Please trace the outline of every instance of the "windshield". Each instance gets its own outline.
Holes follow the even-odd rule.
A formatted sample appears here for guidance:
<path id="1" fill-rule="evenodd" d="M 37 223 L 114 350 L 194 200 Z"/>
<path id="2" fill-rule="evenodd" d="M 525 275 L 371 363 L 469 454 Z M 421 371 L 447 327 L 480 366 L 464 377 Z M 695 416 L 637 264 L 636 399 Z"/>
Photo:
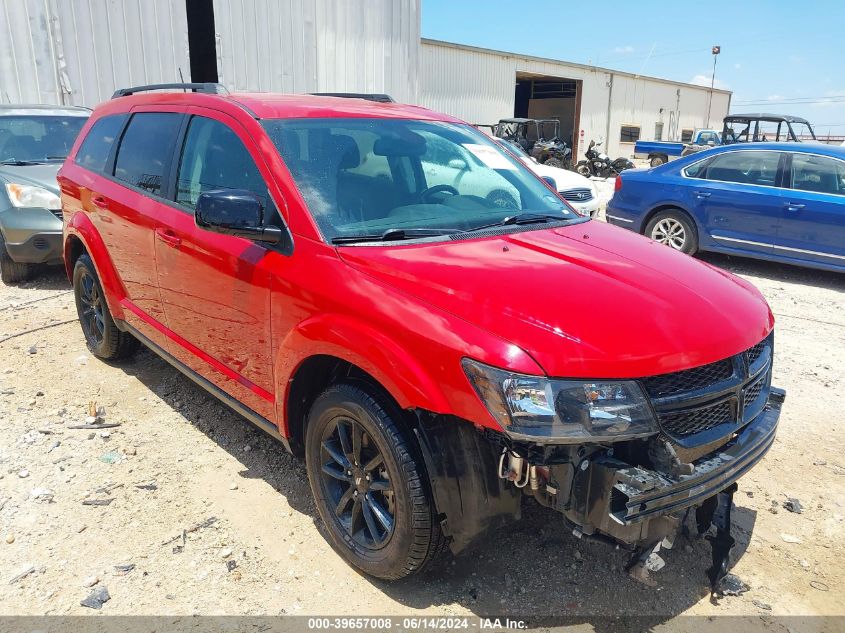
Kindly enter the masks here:
<path id="1" fill-rule="evenodd" d="M 53 160 L 63 160 L 68 154 L 80 130 L 88 118 L 84 116 L 13 115 L 15 116 L 0 116 L 0 162 L 8 163 L 21 162 L 47 162 Z"/>
<path id="2" fill-rule="evenodd" d="M 793 132 L 798 140 L 801 141 L 816 140 L 816 137 L 811 126 L 806 123 L 792 122 L 791 125 Z"/>
<path id="3" fill-rule="evenodd" d="M 267 119 L 263 124 L 286 164 L 323 235 L 328 241 L 395 232 L 428 232 L 434 235 L 466 231 L 498 223 L 510 224 L 513 218 L 529 213 L 551 221 L 575 220 L 581 218 L 518 161 L 469 125 L 397 119 Z"/>

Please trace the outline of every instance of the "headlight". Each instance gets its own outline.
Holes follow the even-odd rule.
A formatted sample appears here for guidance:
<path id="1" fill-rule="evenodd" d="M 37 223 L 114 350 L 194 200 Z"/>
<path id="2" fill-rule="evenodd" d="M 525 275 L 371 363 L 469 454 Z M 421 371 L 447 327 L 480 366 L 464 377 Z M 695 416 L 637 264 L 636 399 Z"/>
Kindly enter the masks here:
<path id="1" fill-rule="evenodd" d="M 639 384 L 634 381 L 553 380 L 543 377 L 517 374 L 485 365 L 465 358 L 462 363 L 469 380 L 492 415 L 509 435 L 518 439 L 567 443 L 578 443 L 586 441 L 613 441 L 651 435 L 657 432 L 656 422 L 648 401 Z"/>
<path id="2" fill-rule="evenodd" d="M 12 183 L 6 183 L 6 190 L 13 206 L 18 207 L 31 207 L 53 209 L 57 209 L 61 208 L 61 202 L 59 197 L 55 194 L 42 187 Z"/>

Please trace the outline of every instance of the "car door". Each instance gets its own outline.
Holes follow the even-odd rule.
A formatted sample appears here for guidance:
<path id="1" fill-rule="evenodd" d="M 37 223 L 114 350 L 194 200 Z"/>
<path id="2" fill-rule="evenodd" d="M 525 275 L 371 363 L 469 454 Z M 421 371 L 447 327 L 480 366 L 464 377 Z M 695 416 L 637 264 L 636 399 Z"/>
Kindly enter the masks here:
<path id="1" fill-rule="evenodd" d="M 832 157 L 794 151 L 789 157 L 786 196 L 781 209 L 782 216 L 781 225 L 775 245 L 775 252 L 779 255 L 823 264 L 845 266 L 845 161 Z"/>
<path id="2" fill-rule="evenodd" d="M 270 275 L 265 259 L 269 247 L 243 238 L 210 232 L 197 227 L 193 215 L 198 196 L 204 191 L 224 189 L 245 189 L 253 192 L 261 199 L 268 217 L 279 217 L 256 162 L 261 158 L 253 143 L 237 122 L 225 115 L 190 107 L 190 115 L 176 159 L 174 196 L 175 204 L 158 217 L 155 245 L 158 270 L 158 281 L 168 326 L 174 334 L 169 350 L 176 358 L 266 419 L 274 419 L 274 386 L 271 350 Z"/>
<path id="3" fill-rule="evenodd" d="M 717 246 L 759 253 L 769 254 L 773 252 L 773 244 L 781 217 L 784 192 L 780 186 L 783 177 L 782 172 L 785 159 L 783 152 L 755 150 L 740 150 L 721 153 L 702 164 L 695 164 L 685 170 L 685 175 L 691 179 L 688 183 L 688 194 L 695 213 Z"/>
<path id="4" fill-rule="evenodd" d="M 163 197 L 172 154 L 184 115 L 177 109 L 163 108 L 153 111 L 143 108 L 134 109 L 121 135 L 113 160 L 109 160 L 105 175 L 88 184 L 90 190 L 81 194 L 82 204 L 99 233 L 125 290 L 123 302 L 125 318 L 130 325 L 158 345 L 166 346 L 166 336 L 162 331 L 165 318 L 158 286 L 154 248 L 154 231 L 157 217 L 167 205 Z M 106 129 L 104 135 L 115 134 L 117 130 Z"/>

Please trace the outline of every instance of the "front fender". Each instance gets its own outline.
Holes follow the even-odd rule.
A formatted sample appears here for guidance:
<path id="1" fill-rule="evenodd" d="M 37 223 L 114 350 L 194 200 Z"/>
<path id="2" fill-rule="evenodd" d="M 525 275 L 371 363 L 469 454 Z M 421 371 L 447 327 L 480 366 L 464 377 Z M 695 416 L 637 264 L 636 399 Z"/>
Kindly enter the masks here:
<path id="1" fill-rule="evenodd" d="M 100 234 L 87 215 L 79 211 L 71 216 L 64 228 L 64 260 L 69 279 L 72 281 L 73 269 L 71 258 L 73 254 L 73 249 L 69 247 L 72 239 L 78 239 L 92 260 L 104 291 L 110 312 L 115 319 L 124 319 L 124 313 L 120 302 L 127 294 Z"/>
<path id="2" fill-rule="evenodd" d="M 283 421 L 283 434 L 287 433 L 287 417 L 284 407 L 287 403 L 293 376 L 306 359 L 318 355 L 332 356 L 350 363 L 367 372 L 387 390 L 401 408 L 421 408 L 438 413 L 448 413 L 451 408 L 441 386 L 418 361 L 415 356 L 387 334 L 354 317 L 335 313 L 321 313 L 301 323 L 287 335 L 277 353 L 276 374 L 278 382 L 277 394 L 285 394 L 278 401 L 279 419 Z"/>

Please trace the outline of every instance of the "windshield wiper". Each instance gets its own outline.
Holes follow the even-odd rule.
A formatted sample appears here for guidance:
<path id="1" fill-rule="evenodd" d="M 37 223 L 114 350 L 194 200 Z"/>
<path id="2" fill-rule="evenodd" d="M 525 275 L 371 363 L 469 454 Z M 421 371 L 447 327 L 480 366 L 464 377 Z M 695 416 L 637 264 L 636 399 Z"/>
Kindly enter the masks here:
<path id="1" fill-rule="evenodd" d="M 332 244 L 349 244 L 365 242 L 377 242 L 398 241 L 422 237 L 432 237 L 453 234 L 460 231 L 453 229 L 435 229 L 413 228 L 402 229 L 400 228 L 391 228 L 380 234 L 370 234 L 336 237 L 331 239 Z"/>
<path id="2" fill-rule="evenodd" d="M 545 223 L 561 221 L 565 221 L 571 219 L 558 215 L 527 213 L 522 213 L 509 216 L 497 222 L 474 227 L 462 232 L 467 233 L 474 232 L 486 229 L 514 225 L 519 225 Z"/>

